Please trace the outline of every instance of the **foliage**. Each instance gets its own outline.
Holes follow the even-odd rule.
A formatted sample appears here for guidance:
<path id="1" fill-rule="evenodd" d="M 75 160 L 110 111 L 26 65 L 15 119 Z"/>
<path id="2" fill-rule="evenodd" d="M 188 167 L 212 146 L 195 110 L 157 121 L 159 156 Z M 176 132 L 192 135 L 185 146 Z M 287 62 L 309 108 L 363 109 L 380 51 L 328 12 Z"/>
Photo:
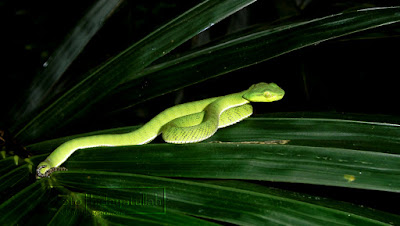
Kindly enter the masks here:
<path id="1" fill-rule="evenodd" d="M 388 207 L 385 203 L 399 201 L 400 129 L 396 106 L 391 103 L 398 100 L 391 77 L 397 66 L 389 51 L 398 50 L 400 7 L 390 2 L 361 4 L 348 1 L 337 3 L 317 3 L 313 1 L 272 1 L 256 2 L 252 0 L 187 1 L 179 7 L 170 1 L 163 1 L 149 9 L 145 2 L 99 1 L 85 7 L 85 13 L 77 14 L 68 37 L 65 32 L 52 43 L 56 47 L 36 47 L 43 57 L 46 48 L 53 53 L 40 70 L 21 87 L 20 101 L 10 101 L 9 112 L 2 112 L 3 121 L 0 125 L 8 127 L 15 140 L 3 137 L 3 158 L 0 162 L 1 177 L 0 222 L 7 224 L 41 223 L 64 224 L 86 223 L 95 224 L 227 224 L 344 224 L 359 225 L 396 224 L 400 222 L 399 212 Z M 141 146 L 94 148 L 77 152 L 64 164 L 70 171 L 53 173 L 51 177 L 39 180 L 34 179 L 35 167 L 57 146 L 69 139 L 91 134 L 122 133 L 133 130 L 138 126 L 122 127 L 127 125 L 143 123 L 174 102 L 190 101 L 233 92 L 260 81 L 274 81 L 286 90 L 286 98 L 276 103 L 254 105 L 257 115 L 238 124 L 218 131 L 216 135 L 199 144 L 171 145 L 159 141 Z M 132 24 L 137 34 L 122 38 L 114 34 L 120 22 Z M 235 22 L 247 20 L 252 15 L 252 25 L 235 27 Z M 145 14 L 163 15 L 162 20 L 150 19 Z M 0 4 L 1 10 L 11 8 L 12 2 Z M 132 13 L 141 11 L 143 18 L 136 18 Z M 35 44 L 25 44 L 25 50 L 31 50 Z M 13 70 L 16 76 L 25 68 Z"/>

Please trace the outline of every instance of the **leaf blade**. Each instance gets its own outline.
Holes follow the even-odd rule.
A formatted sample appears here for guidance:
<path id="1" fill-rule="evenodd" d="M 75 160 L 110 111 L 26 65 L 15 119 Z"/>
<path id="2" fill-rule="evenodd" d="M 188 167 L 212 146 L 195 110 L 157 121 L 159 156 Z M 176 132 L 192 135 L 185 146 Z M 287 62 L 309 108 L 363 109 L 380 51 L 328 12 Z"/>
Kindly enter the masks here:
<path id="1" fill-rule="evenodd" d="M 17 128 L 22 124 L 24 118 L 40 107 L 40 105 L 49 100 L 52 96 L 49 92 L 56 82 L 60 79 L 62 75 L 72 63 L 92 38 L 102 26 L 106 18 L 121 2 L 121 0 L 116 0 L 108 1 L 100 0 L 95 3 L 74 28 L 71 33 L 55 51 L 45 64 L 44 63 L 42 72 L 35 77 L 30 87 L 25 100 L 17 111 L 12 114 L 14 118 L 13 127 Z"/>
<path id="2" fill-rule="evenodd" d="M 395 192 L 400 192 L 400 184 L 397 179 L 400 174 L 399 164 L 400 156 L 390 154 L 343 149 L 286 145 L 267 145 L 239 144 L 201 144 L 176 146 L 166 144 L 131 147 L 109 148 L 98 148 L 74 154 L 64 165 L 70 169 L 78 169 L 123 172 L 169 177 L 255 180 L 296 183 L 313 184 Z"/>
<path id="3" fill-rule="evenodd" d="M 256 0 L 235 0 L 233 1 L 223 0 L 221 1 L 205 1 L 153 32 L 140 41 L 130 47 L 105 63 L 73 88 L 67 92 L 34 118 L 24 127 L 18 131 L 14 131 L 16 138 L 23 142 L 37 139 L 46 135 L 47 131 L 64 126 L 76 117 L 80 117 L 90 106 L 104 97 L 114 88 L 119 84 L 126 80 L 127 75 L 134 75 L 140 71 L 146 66 L 167 53 L 202 30 L 219 21 L 240 9 L 255 1 Z M 91 99 L 89 103 L 85 100 Z"/>
<path id="4" fill-rule="evenodd" d="M 117 197 L 121 197 L 122 193 L 127 197 L 133 196 L 136 193 L 135 189 L 123 189 L 125 188 L 142 187 L 158 185 L 165 188 L 166 193 L 165 200 L 168 204 L 167 210 L 172 211 L 176 211 L 190 215 L 226 222 L 237 224 L 264 224 L 267 222 L 271 223 L 292 224 L 308 224 L 312 223 L 319 224 L 325 223 L 358 224 L 384 224 L 388 219 L 382 221 L 373 219 L 359 215 L 353 214 L 351 210 L 347 211 L 348 212 L 329 208 L 288 198 L 283 195 L 282 196 L 223 186 L 180 180 L 130 174 L 93 171 L 82 172 L 74 171 L 59 173 L 54 174 L 54 180 L 61 185 L 76 189 L 76 185 L 79 184 L 79 189 L 89 193 L 104 195 L 101 188 L 113 191 L 107 194 Z M 400 220 L 395 215 L 390 220 Z M 132 208 L 130 205 L 124 208 Z M 124 182 L 121 188 L 122 181 Z"/>
<path id="5" fill-rule="evenodd" d="M 203 143 L 184 145 L 156 144 L 149 144 L 142 146 L 85 149 L 77 152 L 64 164 L 69 168 L 124 172 L 174 177 L 261 180 L 326 185 L 385 191 L 400 192 L 400 186 L 397 179 L 400 171 L 399 150 L 400 125 L 394 124 L 349 120 L 299 118 L 263 118 L 250 118 L 236 125 L 220 130 L 212 137 Z M 36 153 L 35 149 L 51 151 L 60 141 L 54 143 L 31 145 L 32 152 Z M 268 141 L 283 140 L 289 140 L 289 144 L 279 145 L 268 144 Z M 218 141 L 220 143 L 206 143 Z"/>
<path id="6" fill-rule="evenodd" d="M 389 7 L 385 8 L 375 8 L 368 10 L 361 10 L 354 12 L 338 14 L 316 19 L 310 21 L 292 24 L 270 29 L 270 27 L 261 31 L 257 29 L 251 33 L 245 36 L 239 36 L 238 38 L 213 45 L 185 55 L 176 59 L 164 62 L 148 67 L 135 77 L 131 77 L 132 80 L 120 86 L 108 99 L 105 105 L 115 110 L 120 108 L 124 109 L 130 107 L 147 100 L 205 80 L 265 61 L 296 50 L 347 35 L 366 30 L 399 22 L 400 18 L 399 12 L 400 7 Z M 146 89 L 142 89 L 143 81 L 146 81 Z M 116 104 L 115 99 L 122 100 Z"/>

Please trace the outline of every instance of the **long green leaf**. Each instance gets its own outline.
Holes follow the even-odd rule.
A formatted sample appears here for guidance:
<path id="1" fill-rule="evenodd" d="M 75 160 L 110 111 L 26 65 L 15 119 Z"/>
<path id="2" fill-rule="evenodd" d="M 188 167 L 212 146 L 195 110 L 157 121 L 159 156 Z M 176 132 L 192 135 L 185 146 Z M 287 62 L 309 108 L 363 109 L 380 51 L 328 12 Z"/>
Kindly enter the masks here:
<path id="1" fill-rule="evenodd" d="M 256 183 L 252 183 L 244 181 L 238 180 L 207 180 L 202 182 L 221 186 L 228 187 L 245 190 L 252 191 L 259 193 L 267 194 L 275 196 L 286 197 L 286 198 L 317 205 L 329 208 L 347 212 L 357 215 L 366 217 L 380 221 L 385 222 L 391 222 L 392 224 L 400 219 L 398 215 L 393 218 L 393 215 L 374 209 L 369 208 L 366 206 L 334 200 L 324 197 L 309 194 L 305 194 L 306 191 L 301 192 L 296 192 L 279 189 L 271 187 L 263 186 Z M 313 189 L 310 193 L 314 193 Z"/>
<path id="2" fill-rule="evenodd" d="M 1 192 L 0 203 L 1 203 L 14 195 L 20 191 L 20 189 L 30 184 L 31 182 L 31 176 L 34 175 L 30 173 L 30 169 L 28 165 L 24 165 L 10 171 L 4 175 L 0 176 L 0 194 Z"/>
<path id="3" fill-rule="evenodd" d="M 70 191 L 68 195 L 62 195 L 65 201 L 65 205 L 61 206 L 54 217 L 51 220 L 50 224 L 54 225 L 65 224 L 68 222 L 68 224 L 75 224 L 84 221 L 88 221 L 91 217 L 92 220 L 100 224 L 111 224 L 128 225 L 135 224 L 158 225 L 161 223 L 171 225 L 216 225 L 216 224 L 190 216 L 185 215 L 181 213 L 170 211 L 167 213 L 160 214 L 156 213 L 140 214 L 136 213 L 132 214 L 125 214 L 126 209 L 120 210 L 116 205 L 91 205 L 90 203 L 96 202 L 97 203 L 106 203 L 110 198 L 114 198 L 113 195 L 101 196 L 95 195 L 88 193 L 72 193 Z M 67 191 L 63 187 L 61 190 Z M 141 190 L 137 188 L 132 188 L 134 189 Z M 145 207 L 141 209 L 147 209 Z"/>
<path id="4" fill-rule="evenodd" d="M 253 117 L 232 127 L 223 130 L 219 130 L 209 141 L 236 141 L 234 142 L 248 141 L 289 140 L 291 145 L 346 148 L 350 149 L 400 154 L 400 125 L 398 124 L 355 120 L 347 120 L 319 118 L 258 118 Z"/>
<path id="5" fill-rule="evenodd" d="M 351 210 L 345 211 L 329 208 L 288 198 L 284 195 L 280 196 L 243 189 L 186 181 L 130 174 L 110 173 L 94 171 L 80 172 L 70 172 L 55 173 L 52 178 L 59 186 L 82 191 L 88 194 L 94 194 L 98 196 L 109 197 L 122 200 L 130 200 L 140 194 L 140 189 L 157 186 L 164 189 L 165 195 L 158 205 L 154 203 L 146 206 L 139 206 L 142 208 L 160 208 L 165 203 L 167 211 L 177 211 L 191 215 L 236 224 L 250 224 L 254 225 L 267 224 L 289 224 L 294 225 L 335 223 L 335 224 L 358 225 L 377 225 L 392 222 L 399 222 L 399 217 L 389 215 L 380 221 L 360 215 L 353 214 Z M 138 206 L 129 205 L 125 202 L 123 214 L 128 214 L 136 210 Z M 111 212 L 121 210 L 121 206 L 107 206 Z"/>
<path id="6" fill-rule="evenodd" d="M 34 140 L 39 138 L 43 139 L 46 134 L 50 131 L 61 128 L 71 122 L 75 117 L 79 117 L 86 112 L 92 104 L 96 103 L 105 96 L 113 89 L 128 78 L 136 74 L 155 60 L 164 55 L 198 33 L 207 28 L 240 9 L 255 1 L 256 0 L 223 0 L 219 1 L 205 1 L 158 29 L 107 62 L 70 90 L 28 123 L 25 127 L 18 131 L 14 131 L 17 139 L 23 142 Z"/>
<path id="7" fill-rule="evenodd" d="M 236 125 L 220 130 L 212 137 L 201 144 L 181 145 L 160 144 L 139 146 L 87 149 L 78 151 L 65 164 L 68 168 L 126 172 L 173 177 L 206 178 L 262 180 L 327 185 L 399 192 L 400 188 L 398 181 L 400 170 L 399 148 L 400 126 L 396 124 L 381 123 L 349 120 L 296 118 L 251 118 Z M 55 145 L 59 144 L 60 140 L 30 146 L 34 154 L 38 150 L 52 151 Z M 270 143 L 287 143 L 282 146 Z"/>
<path id="8" fill-rule="evenodd" d="M 0 223 L 7 225 L 14 225 L 28 213 L 36 208 L 40 208 L 39 204 L 44 200 L 45 196 L 47 196 L 46 191 L 47 186 L 43 186 L 45 182 L 37 181 L 24 189 L 16 195 L 4 202 L 0 204 Z"/>
<path id="9" fill-rule="evenodd" d="M 220 43 L 185 55 L 176 59 L 161 63 L 147 68 L 138 74 L 131 78 L 131 81 L 120 86 L 108 99 L 104 106 L 107 106 L 107 110 L 114 110 L 131 106 L 149 99 L 210 78 L 220 75 L 270 59 L 274 58 L 286 53 L 340 37 L 362 31 L 399 22 L 400 20 L 400 7 L 389 7 L 387 8 L 375 8 L 362 10 L 334 15 L 300 23 L 295 23 L 271 29 L 268 28 L 261 31 L 257 29 L 245 36 L 239 36 L 238 38 Z M 145 85 L 147 89 L 141 89 Z"/>
<path id="10" fill-rule="evenodd" d="M 7 158 L 0 160 L 0 174 L 2 174 L 2 175 L 14 169 L 19 165 L 15 163 L 15 158 L 13 157 L 7 157 Z M 17 162 L 18 164 L 18 161 Z"/>
<path id="11" fill-rule="evenodd" d="M 78 152 L 68 160 L 65 165 L 68 169 L 94 170 L 135 173 L 171 177 L 199 178 L 234 179 L 259 180 L 284 182 L 314 184 L 386 191 L 400 192 L 400 159 L 399 155 L 344 149 L 302 146 L 257 144 L 201 144 L 176 146 L 167 144 L 130 147 L 92 149 Z"/>
<path id="12" fill-rule="evenodd" d="M 121 0 L 98 0 L 91 8 L 74 28 L 71 33 L 44 64 L 43 67 L 43 71 L 35 77 L 27 93 L 25 101 L 21 105 L 17 105 L 20 107 L 17 112 L 13 112 L 12 116 L 14 121 L 13 126 L 18 127 L 23 121 L 22 119 L 36 110 L 45 102 L 54 96 L 49 92 L 54 85 L 75 59 L 91 39 L 103 25 L 106 17 L 121 3 Z"/>

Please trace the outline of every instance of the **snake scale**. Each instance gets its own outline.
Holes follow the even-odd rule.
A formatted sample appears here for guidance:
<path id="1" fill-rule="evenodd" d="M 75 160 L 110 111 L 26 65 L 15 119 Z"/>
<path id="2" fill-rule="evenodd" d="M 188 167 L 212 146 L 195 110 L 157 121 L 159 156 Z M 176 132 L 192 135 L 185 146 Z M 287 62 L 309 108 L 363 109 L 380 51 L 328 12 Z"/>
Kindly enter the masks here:
<path id="1" fill-rule="evenodd" d="M 284 90 L 274 83 L 259 83 L 253 85 L 248 89 L 237 93 L 176 105 L 161 112 L 140 128 L 132 132 L 121 134 L 114 134 L 96 135 L 78 138 L 67 141 L 54 150 L 45 160 L 38 165 L 37 172 L 37 178 L 48 177 L 54 171 L 66 169 L 59 166 L 67 160 L 76 150 L 104 146 L 119 146 L 140 145 L 148 143 L 161 134 L 163 139 L 167 142 L 179 144 L 200 142 L 210 137 L 219 129 L 236 123 L 250 116 L 254 112 L 249 102 L 272 102 L 282 99 L 285 93 Z"/>

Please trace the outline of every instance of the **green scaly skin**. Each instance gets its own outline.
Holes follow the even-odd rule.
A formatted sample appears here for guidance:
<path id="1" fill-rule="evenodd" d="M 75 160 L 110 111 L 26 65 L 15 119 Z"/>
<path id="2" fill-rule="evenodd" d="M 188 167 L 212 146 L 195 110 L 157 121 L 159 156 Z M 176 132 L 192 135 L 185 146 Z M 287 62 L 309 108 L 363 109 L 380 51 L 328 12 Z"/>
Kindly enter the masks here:
<path id="1" fill-rule="evenodd" d="M 282 99 L 284 95 L 284 91 L 274 83 L 258 83 L 244 91 L 224 96 L 211 98 L 178 105 L 169 108 L 160 113 L 139 129 L 125 134 L 115 134 L 97 135 L 73 139 L 64 143 L 57 148 L 42 162 L 38 165 L 37 172 L 37 178 L 46 177 L 53 171 L 56 171 L 59 166 L 68 159 L 71 154 L 77 150 L 81 149 L 104 146 L 119 146 L 140 145 L 145 144 L 150 142 L 160 134 L 166 142 L 179 144 L 200 142 L 212 136 L 219 129 L 234 124 L 248 117 L 252 114 L 253 110 L 249 102 L 270 102 Z"/>

